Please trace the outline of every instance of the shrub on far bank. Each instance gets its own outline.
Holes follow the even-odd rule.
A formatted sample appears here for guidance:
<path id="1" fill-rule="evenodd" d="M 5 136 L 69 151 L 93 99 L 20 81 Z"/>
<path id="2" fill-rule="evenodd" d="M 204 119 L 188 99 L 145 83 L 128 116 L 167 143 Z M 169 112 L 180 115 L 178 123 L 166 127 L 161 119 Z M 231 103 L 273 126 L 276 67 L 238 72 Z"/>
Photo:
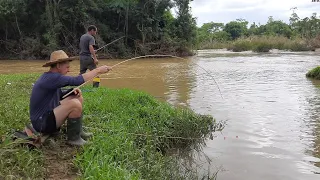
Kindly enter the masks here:
<path id="1" fill-rule="evenodd" d="M 248 51 L 251 50 L 255 52 L 268 52 L 272 49 L 286 50 L 293 51 L 310 51 L 315 49 L 316 48 L 320 48 L 320 36 L 316 38 L 309 40 L 303 39 L 301 38 L 289 39 L 285 37 L 279 36 L 249 36 L 251 37 L 241 38 L 231 42 L 217 43 L 219 42 L 211 43 L 203 43 L 200 47 L 199 49 L 217 49 L 217 48 L 221 49 L 226 48 L 234 52 Z"/>
<path id="2" fill-rule="evenodd" d="M 309 71 L 306 75 L 308 78 L 312 78 L 315 79 L 320 80 L 320 66 L 317 67 Z"/>
<path id="3" fill-rule="evenodd" d="M 296 39 L 292 41 L 289 41 L 286 43 L 284 48 L 288 50 L 295 51 L 309 51 L 313 49 L 308 45 L 306 41 L 302 39 Z"/>
<path id="4" fill-rule="evenodd" d="M 232 45 L 230 49 L 231 50 L 234 52 L 237 52 L 248 51 L 252 49 L 252 43 L 251 45 L 250 40 L 246 39 L 239 39 L 235 41 Z"/>
<path id="5" fill-rule="evenodd" d="M 318 48 L 320 48 L 320 35 L 319 35 L 315 38 L 310 40 L 309 45 L 310 43 L 310 45 L 313 49 L 314 50 Z"/>

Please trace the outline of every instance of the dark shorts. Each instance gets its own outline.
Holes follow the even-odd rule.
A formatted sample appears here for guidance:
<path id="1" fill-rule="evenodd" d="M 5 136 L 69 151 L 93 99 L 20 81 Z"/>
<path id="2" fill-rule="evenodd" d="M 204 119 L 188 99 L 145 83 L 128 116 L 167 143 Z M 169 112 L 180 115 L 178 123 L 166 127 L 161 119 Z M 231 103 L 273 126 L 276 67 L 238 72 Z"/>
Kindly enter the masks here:
<path id="1" fill-rule="evenodd" d="M 57 132 L 59 130 L 56 127 L 56 119 L 53 110 L 47 112 L 46 113 L 39 117 L 39 119 L 35 121 L 32 121 L 33 128 L 38 132 L 50 134 L 51 133 Z"/>
<path id="2" fill-rule="evenodd" d="M 89 68 L 90 71 L 96 68 L 97 67 L 93 60 L 91 56 L 80 56 L 80 74 L 84 74 Z"/>

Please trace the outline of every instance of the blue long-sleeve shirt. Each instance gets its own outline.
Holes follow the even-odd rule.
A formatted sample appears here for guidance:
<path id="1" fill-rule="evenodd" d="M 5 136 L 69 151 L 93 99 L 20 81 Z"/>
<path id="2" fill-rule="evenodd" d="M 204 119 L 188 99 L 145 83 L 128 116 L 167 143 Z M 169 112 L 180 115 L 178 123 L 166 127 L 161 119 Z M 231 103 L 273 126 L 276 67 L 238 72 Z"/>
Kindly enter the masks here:
<path id="1" fill-rule="evenodd" d="M 70 86 L 77 86 L 85 82 L 82 76 L 83 75 L 76 76 L 78 77 L 65 76 L 59 73 L 49 72 L 45 72 L 36 82 L 33 87 L 32 92 L 30 99 L 30 117 L 31 121 L 37 121 L 37 119 L 45 113 L 55 108 L 60 105 L 59 100 L 60 102 L 61 94 L 61 87 Z"/>

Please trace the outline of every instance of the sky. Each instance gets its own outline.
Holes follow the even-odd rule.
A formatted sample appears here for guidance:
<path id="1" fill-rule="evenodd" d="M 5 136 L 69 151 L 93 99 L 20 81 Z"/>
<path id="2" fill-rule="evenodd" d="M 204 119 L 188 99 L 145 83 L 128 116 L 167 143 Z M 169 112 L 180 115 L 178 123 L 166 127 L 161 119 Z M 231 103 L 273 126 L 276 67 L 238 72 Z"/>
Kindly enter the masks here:
<path id="1" fill-rule="evenodd" d="M 315 12 L 317 12 L 319 18 L 320 12 L 320 2 L 312 2 L 312 0 L 246 0 L 195 0 L 191 2 L 191 12 L 193 16 L 197 18 L 197 26 L 201 27 L 200 26 L 204 23 L 211 22 L 211 21 L 216 22 L 227 23 L 234 20 L 241 18 L 247 20 L 250 24 L 254 22 L 264 24 L 268 21 L 268 16 L 273 16 L 273 20 L 281 20 L 288 23 L 292 12 L 291 8 L 297 7 L 296 12 L 300 18 L 309 17 Z"/>

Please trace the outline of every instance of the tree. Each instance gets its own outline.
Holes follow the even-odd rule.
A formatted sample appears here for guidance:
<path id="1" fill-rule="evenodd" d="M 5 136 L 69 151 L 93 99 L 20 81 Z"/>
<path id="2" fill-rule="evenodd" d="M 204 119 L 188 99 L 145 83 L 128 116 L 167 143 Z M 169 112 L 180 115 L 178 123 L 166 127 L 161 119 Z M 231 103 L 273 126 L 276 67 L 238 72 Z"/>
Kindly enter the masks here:
<path id="1" fill-rule="evenodd" d="M 288 38 L 290 38 L 291 37 L 293 33 L 289 25 L 281 21 L 277 21 L 271 20 L 273 21 L 268 21 L 268 22 L 265 26 L 266 33 L 265 34 L 267 35 L 276 36 L 284 36 Z"/>
<path id="2" fill-rule="evenodd" d="M 176 28 L 175 36 L 182 42 L 182 46 L 190 47 L 196 43 L 196 23 L 195 19 L 191 16 L 189 4 L 192 0 L 175 0 L 175 3 L 178 9 L 178 14 L 174 24 L 175 24 Z"/>
<path id="3" fill-rule="evenodd" d="M 234 39 L 238 38 L 242 36 L 247 35 L 247 28 L 248 22 L 242 19 L 238 19 L 237 21 L 232 21 L 226 24 L 224 28 L 224 31 L 230 34 L 231 38 Z"/>

